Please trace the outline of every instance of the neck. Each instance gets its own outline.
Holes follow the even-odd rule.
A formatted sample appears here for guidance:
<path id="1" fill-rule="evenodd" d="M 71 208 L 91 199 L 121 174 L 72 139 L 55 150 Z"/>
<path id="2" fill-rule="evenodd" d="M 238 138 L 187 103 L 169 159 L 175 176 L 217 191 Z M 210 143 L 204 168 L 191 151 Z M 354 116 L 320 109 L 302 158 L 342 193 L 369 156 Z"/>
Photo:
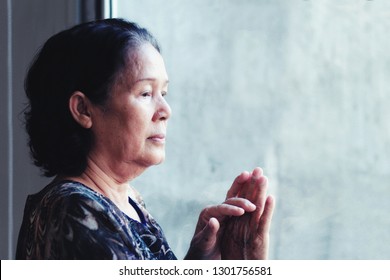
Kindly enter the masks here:
<path id="1" fill-rule="evenodd" d="M 127 197 L 128 181 L 125 179 L 119 179 L 111 175 L 107 172 L 93 160 L 89 159 L 87 167 L 83 173 L 80 176 L 76 177 L 77 179 L 89 187 L 111 199 L 118 197 Z"/>
<path id="2" fill-rule="evenodd" d="M 138 215 L 129 203 L 128 200 L 128 196 L 134 192 L 129 184 L 130 179 L 134 178 L 137 176 L 132 177 L 132 176 L 126 178 L 124 177 L 113 176 L 111 172 L 107 172 L 102 166 L 96 163 L 96 162 L 89 158 L 88 161 L 87 167 L 81 175 L 77 176 L 65 176 L 61 178 L 72 180 L 79 182 L 85 185 L 108 198 L 119 208 L 130 217 L 139 221 Z"/>

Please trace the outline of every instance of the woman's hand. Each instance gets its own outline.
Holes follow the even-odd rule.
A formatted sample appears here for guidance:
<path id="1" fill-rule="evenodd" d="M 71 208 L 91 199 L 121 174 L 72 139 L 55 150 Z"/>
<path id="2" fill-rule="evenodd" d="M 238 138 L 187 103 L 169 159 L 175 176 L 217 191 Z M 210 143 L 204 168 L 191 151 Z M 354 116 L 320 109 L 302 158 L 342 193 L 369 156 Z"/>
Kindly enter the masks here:
<path id="1" fill-rule="evenodd" d="M 269 232 L 275 203 L 273 197 L 266 194 L 268 185 L 268 181 L 260 168 L 256 168 L 244 183 L 229 190 L 227 198 L 230 198 L 239 196 L 253 202 L 256 206 L 256 210 L 238 217 L 231 217 L 225 221 L 224 230 L 221 240 L 221 259 L 267 259 L 268 255 L 269 241 Z"/>
<path id="2" fill-rule="evenodd" d="M 231 259 L 236 258 L 234 250 L 237 250 L 237 245 L 228 238 L 229 233 L 226 226 L 235 231 L 232 236 L 236 239 L 246 238 L 242 231 L 247 225 L 247 219 L 244 214 L 254 212 L 258 207 L 247 198 L 251 198 L 255 202 L 259 204 L 260 199 L 256 197 L 256 193 L 259 189 L 250 182 L 255 181 L 253 176 L 258 176 L 262 171 L 258 168 L 251 174 L 244 172 L 235 179 L 227 194 L 225 202 L 220 205 L 207 207 L 201 212 L 191 244 L 190 248 L 185 259 L 222 259 Z M 242 217 L 246 220 L 237 224 L 233 219 L 239 219 Z"/>

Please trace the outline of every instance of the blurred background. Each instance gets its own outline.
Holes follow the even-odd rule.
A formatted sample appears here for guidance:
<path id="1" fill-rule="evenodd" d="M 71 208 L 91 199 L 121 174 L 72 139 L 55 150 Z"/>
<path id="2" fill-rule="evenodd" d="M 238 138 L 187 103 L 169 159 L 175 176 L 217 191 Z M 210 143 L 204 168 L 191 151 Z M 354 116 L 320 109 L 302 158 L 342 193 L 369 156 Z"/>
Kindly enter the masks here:
<path id="1" fill-rule="evenodd" d="M 390 123 L 390 54 L 390 41 L 387 33 L 390 28 L 390 1 L 346 0 L 287 0 L 217 0 L 118 0 L 114 1 L 40 0 L 35 1 L 7 0 L 0 3 L 0 80 L 1 202 L 0 259 L 13 259 L 26 196 L 39 190 L 48 182 L 30 162 L 20 113 L 24 106 L 23 80 L 26 69 L 36 51 L 50 35 L 77 23 L 103 17 L 122 17 L 136 22 L 150 30 L 157 38 L 161 46 L 170 80 L 168 99 L 173 111 L 169 124 L 166 162 L 151 168 L 130 184 L 141 192 L 151 213 L 162 226 L 171 245 L 179 258 L 183 258 L 189 245 L 200 210 L 207 205 L 222 202 L 234 178 L 244 170 L 250 171 L 257 166 L 262 167 L 270 182 L 269 192 L 276 197 L 277 205 L 272 226 L 270 259 L 390 259 Z"/>

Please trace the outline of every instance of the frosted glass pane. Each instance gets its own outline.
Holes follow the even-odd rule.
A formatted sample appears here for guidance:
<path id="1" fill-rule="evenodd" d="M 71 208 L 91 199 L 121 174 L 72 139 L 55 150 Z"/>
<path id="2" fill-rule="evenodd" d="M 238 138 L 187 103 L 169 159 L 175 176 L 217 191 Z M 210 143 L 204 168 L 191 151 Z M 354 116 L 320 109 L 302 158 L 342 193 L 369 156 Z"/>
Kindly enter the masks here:
<path id="1" fill-rule="evenodd" d="M 150 30 L 159 40 L 170 78 L 170 91 L 168 99 L 173 111 L 169 126 L 166 163 L 152 168 L 132 183 L 142 193 L 151 212 L 161 224 L 178 257 L 183 257 L 188 247 L 199 212 L 207 204 L 221 202 L 234 177 L 243 170 L 250 170 L 257 165 L 263 167 L 270 180 L 270 192 L 277 197 L 277 207 L 272 228 L 270 258 L 275 259 L 390 259 L 390 253 L 390 136 L 390 36 L 390 2 L 357 0 L 343 1 L 270 1 L 240 0 L 210 1 L 206 0 L 134 1 L 118 1 L 117 16 L 137 22 Z"/>

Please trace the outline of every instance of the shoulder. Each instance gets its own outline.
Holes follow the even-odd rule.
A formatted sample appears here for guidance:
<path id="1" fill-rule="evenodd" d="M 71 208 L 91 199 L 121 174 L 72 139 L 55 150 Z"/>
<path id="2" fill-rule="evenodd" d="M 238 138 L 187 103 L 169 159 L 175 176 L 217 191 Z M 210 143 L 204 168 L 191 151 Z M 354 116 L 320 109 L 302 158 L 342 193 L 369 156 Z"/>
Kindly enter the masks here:
<path id="1" fill-rule="evenodd" d="M 140 240 L 125 215 L 107 198 L 80 183 L 67 181 L 52 183 L 36 194 L 32 195 L 27 205 L 18 243 L 18 258 L 83 259 L 136 259 L 143 258 L 143 252 L 140 248 Z"/>
<path id="2" fill-rule="evenodd" d="M 28 199 L 26 207 L 30 213 L 36 213 L 39 218 L 47 221 L 50 220 L 56 219 L 57 222 L 66 220 L 71 221 L 79 221 L 87 216 L 94 216 L 98 217 L 102 215 L 105 216 L 112 211 L 113 206 L 111 202 L 107 200 L 104 196 L 96 192 L 80 183 L 71 181 L 61 181 L 52 183 L 47 186 L 37 194 L 31 195 Z"/>
<path id="3" fill-rule="evenodd" d="M 35 202 L 41 206 L 57 205 L 59 204 L 63 205 L 69 203 L 93 201 L 98 201 L 103 200 L 102 196 L 80 183 L 75 182 L 71 181 L 61 181 L 59 182 L 55 182 L 50 184 L 37 194 L 30 196 L 31 199 L 37 201 Z"/>

